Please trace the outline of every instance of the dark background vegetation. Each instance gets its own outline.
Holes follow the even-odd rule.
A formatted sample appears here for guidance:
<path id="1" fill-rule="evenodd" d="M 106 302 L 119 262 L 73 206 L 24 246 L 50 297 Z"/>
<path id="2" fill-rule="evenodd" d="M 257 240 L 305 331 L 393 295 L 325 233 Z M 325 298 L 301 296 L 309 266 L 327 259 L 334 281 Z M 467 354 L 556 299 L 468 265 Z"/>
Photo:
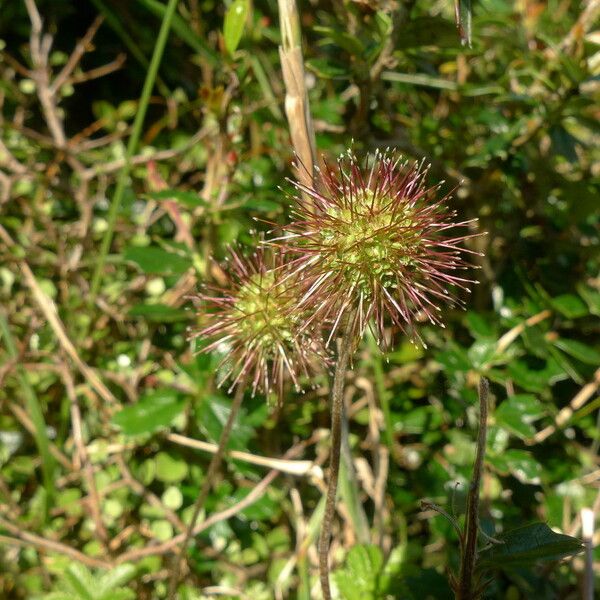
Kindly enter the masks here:
<path id="1" fill-rule="evenodd" d="M 250 249 L 268 221 L 286 221 L 292 156 L 278 53 L 280 34 L 276 1 L 254 1 L 238 50 L 230 56 L 221 36 L 227 2 L 183 0 L 166 48 L 117 224 L 100 292 L 90 304 L 90 284 L 118 172 L 164 8 L 158 0 L 39 1 L 38 8 L 54 42 L 49 62 L 57 73 L 97 15 L 105 19 L 74 75 L 105 65 L 125 53 L 123 66 L 101 78 L 62 87 L 55 106 L 69 144 L 58 148 L 30 77 L 29 20 L 23 2 L 8 0 L 0 14 L 1 139 L 13 159 L 0 149 L 0 304 L 5 325 L 0 353 L 0 596 L 8 598 L 61 597 L 75 560 L 63 552 L 70 546 L 108 568 L 130 552 L 132 559 L 115 571 L 123 597 L 164 598 L 170 561 L 165 553 L 139 559 L 135 550 L 170 540 L 183 529 L 210 455 L 182 444 L 168 434 L 215 442 L 228 410 L 228 395 L 214 385 L 218 356 L 194 355 L 185 331 L 195 321 L 186 297 L 215 275 L 208 258 L 220 258 L 234 241 Z M 480 269 L 467 312 L 446 312 L 444 330 L 421 323 L 426 349 L 401 338 L 386 357 L 366 338 L 349 381 L 349 441 L 358 475 L 342 480 L 342 509 L 334 547 L 338 585 L 344 598 L 451 598 L 444 572 L 458 565 L 457 538 L 447 520 L 419 507 L 425 498 L 460 516 L 474 454 L 477 376 L 492 380 L 493 405 L 482 497 L 482 527 L 489 536 L 536 520 L 577 536 L 579 509 L 599 506 L 600 312 L 598 174 L 600 39 L 590 1 L 474 1 L 472 47 L 460 45 L 452 1 L 317 1 L 300 3 L 311 105 L 319 151 L 332 159 L 351 143 L 358 154 L 387 146 L 431 163 L 430 181 L 442 181 L 462 219 L 477 218 L 485 235 L 472 242 Z M 322 478 L 318 471 L 303 476 L 279 475 L 251 505 L 202 532 L 192 550 L 184 597 L 200 599 L 202 587 L 226 597 L 308 599 L 317 594 L 314 548 L 301 545 L 318 531 Z M 304 394 L 288 393 L 279 408 L 259 397 L 246 399 L 231 447 L 257 456 L 280 457 L 294 446 L 297 458 L 324 463 L 327 455 L 327 376 Z M 577 558 L 564 563 L 494 571 L 488 598 L 577 598 L 583 563 Z M 207 503 L 207 514 L 219 513 L 243 499 L 269 473 L 269 468 L 230 458 Z M 36 447 L 35 402 L 41 406 L 50 441 L 48 455 Z M 90 573 L 76 571 L 97 592 L 104 570 L 89 562 Z M 47 318 L 55 304 L 60 323 Z M 57 553 L 43 539 L 62 544 Z M 575 399 L 574 411 L 558 413 Z"/>

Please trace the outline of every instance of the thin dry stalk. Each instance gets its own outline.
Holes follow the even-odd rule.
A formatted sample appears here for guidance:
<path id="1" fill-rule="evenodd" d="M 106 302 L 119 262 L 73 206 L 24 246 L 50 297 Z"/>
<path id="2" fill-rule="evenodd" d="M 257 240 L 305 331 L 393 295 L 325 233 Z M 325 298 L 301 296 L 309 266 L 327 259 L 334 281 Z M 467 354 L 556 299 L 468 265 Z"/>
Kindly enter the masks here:
<path id="1" fill-rule="evenodd" d="M 282 43 L 279 49 L 280 58 L 286 91 L 285 102 L 285 110 L 288 121 L 293 147 L 300 163 L 298 167 L 298 180 L 308 187 L 312 187 L 313 181 L 314 167 L 316 163 L 316 146 L 314 128 L 312 121 L 305 79 L 305 73 L 301 42 L 300 23 L 298 11 L 295 0 L 279 0 L 280 24 Z"/>
<path id="2" fill-rule="evenodd" d="M 91 567 L 107 568 L 111 567 L 110 563 L 106 561 L 88 556 L 77 550 L 59 542 L 47 539 L 32 533 L 25 531 L 20 527 L 11 523 L 0 516 L 0 527 L 11 533 L 16 539 L 5 536 L 1 537 L 4 543 L 17 545 L 21 546 L 25 544 L 36 548 L 41 551 L 54 552 L 67 556 L 81 563 Z"/>
<path id="3" fill-rule="evenodd" d="M 260 499 L 280 473 L 277 469 L 272 469 L 260 482 L 253 487 L 247 496 L 231 507 L 212 515 L 203 521 L 195 525 L 191 535 L 196 536 L 217 523 L 230 518 L 237 514 Z M 149 556 L 163 555 L 175 551 L 185 538 L 185 533 L 182 533 L 161 544 L 151 545 L 124 553 L 115 559 L 115 564 L 121 564 L 127 562 L 134 562 Z M 319 437 L 315 436 L 309 440 L 298 444 L 289 449 L 282 458 L 286 460 L 299 456 L 308 445 L 316 442 Z"/>
<path id="4" fill-rule="evenodd" d="M 60 345 L 66 353 L 73 361 L 83 376 L 103 400 L 111 405 L 117 402 L 115 397 L 101 380 L 94 370 L 89 367 L 80 357 L 75 347 L 69 338 L 53 301 L 42 290 L 28 264 L 23 261 L 20 265 L 21 272 L 27 285 L 33 294 L 33 296 L 55 334 Z"/>
<path id="5" fill-rule="evenodd" d="M 291 475 L 300 476 L 307 476 L 321 480 L 323 479 L 323 473 L 321 468 L 312 461 L 308 460 L 285 460 L 261 456 L 241 451 L 232 450 L 227 454 L 232 458 L 253 464 L 279 470 L 280 471 Z M 218 445 L 193 439 L 177 434 L 169 434 L 165 437 L 172 442 L 184 446 L 215 454 L 218 452 Z"/>
<path id="6" fill-rule="evenodd" d="M 74 382 L 71 374 L 66 364 L 60 369 L 70 403 L 72 434 L 80 467 L 83 471 L 83 476 L 85 480 L 89 497 L 89 504 L 91 516 L 95 526 L 95 532 L 99 538 L 102 544 L 106 547 L 108 539 L 107 532 L 102 520 L 102 516 L 100 508 L 100 501 L 95 481 L 93 468 L 88 456 L 87 449 L 84 442 L 82 430 L 82 423 L 81 412 L 77 398 Z"/>
<path id="7" fill-rule="evenodd" d="M 185 533 L 178 556 L 176 557 L 173 572 L 169 584 L 168 599 L 175 600 L 177 588 L 179 582 L 181 569 L 187 549 L 188 544 L 193 534 L 194 527 L 203 508 L 218 470 L 221 464 L 234 423 L 241 406 L 245 390 L 247 377 L 244 377 L 237 386 L 233 400 L 227 420 L 223 428 L 216 453 L 213 455 L 203 481 L 202 486 L 195 503 L 192 517 Z"/>

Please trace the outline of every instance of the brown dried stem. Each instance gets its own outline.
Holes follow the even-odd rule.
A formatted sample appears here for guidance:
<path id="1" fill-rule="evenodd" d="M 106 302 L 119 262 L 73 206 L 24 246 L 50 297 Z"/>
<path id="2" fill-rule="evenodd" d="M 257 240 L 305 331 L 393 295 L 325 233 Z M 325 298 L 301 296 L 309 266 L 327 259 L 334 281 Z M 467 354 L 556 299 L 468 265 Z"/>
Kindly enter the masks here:
<path id="1" fill-rule="evenodd" d="M 314 129 L 311 116 L 307 91 L 305 81 L 305 74 L 301 43 L 300 24 L 297 6 L 295 0 L 279 0 L 280 24 L 282 43 L 279 49 L 280 58 L 286 91 L 285 102 L 285 110 L 288 121 L 293 146 L 299 161 L 298 170 L 298 178 L 300 182 L 308 186 L 312 186 L 314 169 L 316 162 L 316 146 Z"/>
<path id="2" fill-rule="evenodd" d="M 73 378 L 66 364 L 62 364 L 60 369 L 70 403 L 72 434 L 76 451 L 78 466 L 83 470 L 83 474 L 88 491 L 89 499 L 90 513 L 95 526 L 95 532 L 98 536 L 102 544 L 106 547 L 108 540 L 107 532 L 102 520 L 102 516 L 100 508 L 100 501 L 96 484 L 92 465 L 89 459 L 82 432 L 82 421 L 81 412 L 78 401 Z"/>

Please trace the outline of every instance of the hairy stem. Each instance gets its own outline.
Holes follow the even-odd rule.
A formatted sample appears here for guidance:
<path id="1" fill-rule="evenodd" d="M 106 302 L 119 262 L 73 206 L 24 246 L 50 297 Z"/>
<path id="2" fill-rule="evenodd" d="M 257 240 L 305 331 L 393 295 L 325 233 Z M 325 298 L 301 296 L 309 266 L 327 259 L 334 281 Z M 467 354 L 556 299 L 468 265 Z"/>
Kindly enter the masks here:
<path id="1" fill-rule="evenodd" d="M 220 467 L 231 432 L 242 402 L 247 381 L 243 380 L 238 384 L 228 417 L 221 434 L 217 449 L 210 462 L 199 493 L 195 503 L 192 517 L 188 526 L 178 554 L 175 559 L 174 566 L 169 585 L 169 591 L 168 596 L 169 600 L 174 600 L 176 597 L 176 592 L 179 581 L 182 564 L 197 520 L 203 508 L 209 493 L 218 469 Z"/>
<path id="2" fill-rule="evenodd" d="M 487 435 L 488 400 L 489 390 L 489 383 L 485 378 L 481 378 L 479 386 L 479 400 L 480 406 L 479 427 L 475 462 L 467 500 L 467 508 L 463 551 L 461 561 L 460 575 L 456 600 L 474 600 L 476 596 L 473 579 L 477 552 L 477 538 L 479 526 L 479 495 L 485 455 Z"/>
<path id="3" fill-rule="evenodd" d="M 329 546 L 336 502 L 336 496 L 339 473 L 341 449 L 343 402 L 345 376 L 351 356 L 353 341 L 352 333 L 354 318 L 354 314 L 350 314 L 342 338 L 336 365 L 331 396 L 331 432 L 330 469 L 326 498 L 325 511 L 318 543 L 319 565 L 320 578 L 323 598 L 325 600 L 331 600 L 331 594 L 329 582 Z"/>

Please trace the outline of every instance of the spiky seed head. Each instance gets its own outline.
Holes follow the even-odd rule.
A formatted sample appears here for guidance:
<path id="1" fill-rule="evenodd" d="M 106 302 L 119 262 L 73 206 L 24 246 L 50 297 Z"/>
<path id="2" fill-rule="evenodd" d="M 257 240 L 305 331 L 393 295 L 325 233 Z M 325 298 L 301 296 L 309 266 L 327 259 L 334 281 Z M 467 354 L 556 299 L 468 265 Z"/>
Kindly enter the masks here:
<path id="1" fill-rule="evenodd" d="M 284 251 L 260 248 L 251 258 L 245 258 L 232 249 L 223 286 L 209 290 L 194 299 L 199 308 L 199 315 L 205 323 L 203 327 L 191 333 L 191 338 L 207 341 L 201 352 L 208 352 L 218 349 L 225 354 L 219 366 L 219 386 L 228 380 L 231 384 L 230 390 L 239 385 L 249 386 L 253 394 L 259 391 L 268 394 L 275 391 L 281 400 L 285 380 L 289 378 L 297 390 L 300 390 L 299 378 L 312 372 L 316 357 L 325 355 L 318 338 L 314 337 L 311 328 L 302 327 L 305 317 L 297 305 L 300 274 L 289 272 Z"/>
<path id="2" fill-rule="evenodd" d="M 310 307 L 313 312 L 312 320 L 332 323 L 330 340 L 342 320 L 351 314 L 354 321 L 354 334 L 361 335 L 369 322 L 373 322 L 378 339 L 384 341 L 385 318 L 413 337 L 419 337 L 413 325 L 418 314 L 423 314 L 433 323 L 441 325 L 440 305 L 462 304 L 453 292 L 457 287 L 465 289 L 472 281 L 460 275 L 469 266 L 462 256 L 468 251 L 460 245 L 475 234 L 467 234 L 464 229 L 474 221 L 458 221 L 455 213 L 447 208 L 448 196 L 439 197 L 439 185 L 427 189 L 425 182 L 427 170 L 422 163 L 409 163 L 393 152 L 376 152 L 362 165 L 349 150 L 338 159 L 336 167 L 328 164 L 317 172 L 312 188 L 296 181 L 295 221 L 284 227 L 284 235 L 272 243 L 300 255 L 295 261 L 296 272 L 303 273 L 305 290 L 300 303 L 303 308 Z"/>

